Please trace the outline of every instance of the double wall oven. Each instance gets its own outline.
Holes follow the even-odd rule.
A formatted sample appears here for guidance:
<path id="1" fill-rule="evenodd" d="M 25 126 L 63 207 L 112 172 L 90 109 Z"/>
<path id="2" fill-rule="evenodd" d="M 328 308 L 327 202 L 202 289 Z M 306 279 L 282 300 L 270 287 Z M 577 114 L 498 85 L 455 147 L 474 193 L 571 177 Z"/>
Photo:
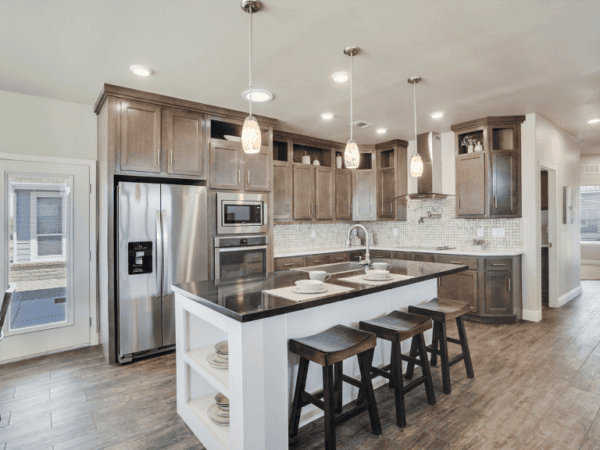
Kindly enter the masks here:
<path id="1" fill-rule="evenodd" d="M 214 243 L 215 251 L 215 279 L 238 278 L 266 275 L 268 268 L 268 253 L 269 243 L 267 233 L 268 229 L 267 218 L 267 203 L 268 195 L 262 194 L 230 193 L 217 193 L 217 236 Z"/>

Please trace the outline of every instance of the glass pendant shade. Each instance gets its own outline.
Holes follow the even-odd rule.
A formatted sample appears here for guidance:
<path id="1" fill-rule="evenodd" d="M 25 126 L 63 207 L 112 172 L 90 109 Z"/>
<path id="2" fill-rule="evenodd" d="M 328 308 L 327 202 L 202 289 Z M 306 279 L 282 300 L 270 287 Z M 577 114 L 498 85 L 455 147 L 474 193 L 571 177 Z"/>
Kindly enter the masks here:
<path id="1" fill-rule="evenodd" d="M 358 146 L 354 140 L 350 139 L 347 143 L 344 154 L 344 158 L 347 169 L 354 169 L 358 168 L 360 160 L 360 152 Z"/>
<path id="2" fill-rule="evenodd" d="M 411 176 L 416 177 L 422 177 L 424 168 L 423 163 L 421 156 L 417 153 L 414 154 L 411 160 L 410 167 Z"/>
<path id="3" fill-rule="evenodd" d="M 256 120 L 253 116 L 248 116 L 245 120 L 243 126 L 241 138 L 242 146 L 245 153 L 251 154 L 255 154 L 260 152 L 261 146 L 261 134 L 259 126 Z"/>

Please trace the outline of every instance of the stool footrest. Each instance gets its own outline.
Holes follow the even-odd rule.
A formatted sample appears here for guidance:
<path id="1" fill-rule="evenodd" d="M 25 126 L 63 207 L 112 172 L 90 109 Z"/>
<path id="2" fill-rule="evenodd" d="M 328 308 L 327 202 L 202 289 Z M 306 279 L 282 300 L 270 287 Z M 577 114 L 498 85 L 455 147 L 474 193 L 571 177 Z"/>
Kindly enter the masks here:
<path id="1" fill-rule="evenodd" d="M 324 402 L 314 395 L 306 392 L 302 392 L 302 403 L 303 403 L 302 407 L 312 404 L 321 409 L 322 410 L 324 410 Z"/>
<path id="2" fill-rule="evenodd" d="M 449 366 L 451 366 L 465 359 L 466 354 L 464 353 L 463 353 L 450 360 L 449 362 Z"/>
<path id="3" fill-rule="evenodd" d="M 391 379 L 391 377 L 390 372 L 387 371 L 382 368 L 372 367 L 371 370 L 371 378 L 375 378 L 379 376 L 389 379 Z"/>
<path id="4" fill-rule="evenodd" d="M 369 408 L 369 403 L 365 402 L 355 407 L 348 411 L 337 416 L 333 419 L 333 423 L 336 427 L 341 424 L 351 419 L 360 414 Z"/>
<path id="5" fill-rule="evenodd" d="M 423 361 L 421 361 L 421 360 L 407 355 L 401 354 L 400 356 L 402 360 L 407 362 L 411 362 L 416 365 L 422 366 L 423 365 Z"/>
<path id="6" fill-rule="evenodd" d="M 409 392 L 418 386 L 426 381 L 426 377 L 425 376 L 421 376 L 410 383 L 408 385 L 404 386 L 402 390 L 404 394 L 408 393 Z"/>
<path id="7" fill-rule="evenodd" d="M 447 337 L 446 339 L 447 341 L 455 344 L 462 345 L 461 341 L 458 339 Z"/>
<path id="8" fill-rule="evenodd" d="M 427 351 L 431 353 L 436 355 L 441 356 L 442 353 L 441 350 L 433 348 L 432 346 L 426 346 Z"/>
<path id="9" fill-rule="evenodd" d="M 342 374 L 342 380 L 347 383 L 352 385 L 362 390 L 363 386 L 360 381 L 357 380 L 344 374 Z"/>

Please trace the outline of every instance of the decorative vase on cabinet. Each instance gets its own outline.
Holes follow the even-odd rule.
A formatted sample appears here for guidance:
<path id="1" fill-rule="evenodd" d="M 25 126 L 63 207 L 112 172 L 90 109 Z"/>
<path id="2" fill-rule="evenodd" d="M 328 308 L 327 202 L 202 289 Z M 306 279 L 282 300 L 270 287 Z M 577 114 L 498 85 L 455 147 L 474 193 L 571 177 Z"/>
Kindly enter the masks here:
<path id="1" fill-rule="evenodd" d="M 480 141 L 477 141 L 477 144 L 474 149 L 475 152 L 479 152 L 483 151 L 483 146 Z"/>
<path id="2" fill-rule="evenodd" d="M 474 145 L 473 144 L 469 144 L 468 147 L 468 153 L 473 153 L 474 149 Z"/>
<path id="3" fill-rule="evenodd" d="M 342 169 L 343 165 L 343 163 L 342 156 L 338 155 L 336 158 L 336 165 L 338 169 Z"/>
<path id="4" fill-rule="evenodd" d="M 310 159 L 310 155 L 306 154 L 302 156 L 302 163 L 305 164 L 311 164 Z"/>

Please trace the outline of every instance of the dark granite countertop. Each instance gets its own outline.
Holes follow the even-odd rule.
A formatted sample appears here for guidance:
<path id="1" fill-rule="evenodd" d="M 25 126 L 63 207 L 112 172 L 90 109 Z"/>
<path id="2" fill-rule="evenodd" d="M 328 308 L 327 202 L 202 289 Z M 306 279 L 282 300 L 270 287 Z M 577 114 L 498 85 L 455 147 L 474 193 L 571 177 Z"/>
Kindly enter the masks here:
<path id="1" fill-rule="evenodd" d="M 241 279 L 227 279 L 202 281 L 173 285 L 172 287 L 175 292 L 240 322 L 248 322 L 319 306 L 416 283 L 467 270 L 469 266 L 462 266 L 454 264 L 447 264 L 394 260 L 390 269 L 391 273 L 407 275 L 413 278 L 378 286 L 350 283 L 338 280 L 365 272 L 363 270 L 334 274 L 326 283 L 355 288 L 354 290 L 346 293 L 331 295 L 301 302 L 297 302 L 264 293 L 263 291 L 285 287 L 293 286 L 297 280 L 309 278 L 307 272 L 293 270 L 273 273 L 264 277 Z"/>

